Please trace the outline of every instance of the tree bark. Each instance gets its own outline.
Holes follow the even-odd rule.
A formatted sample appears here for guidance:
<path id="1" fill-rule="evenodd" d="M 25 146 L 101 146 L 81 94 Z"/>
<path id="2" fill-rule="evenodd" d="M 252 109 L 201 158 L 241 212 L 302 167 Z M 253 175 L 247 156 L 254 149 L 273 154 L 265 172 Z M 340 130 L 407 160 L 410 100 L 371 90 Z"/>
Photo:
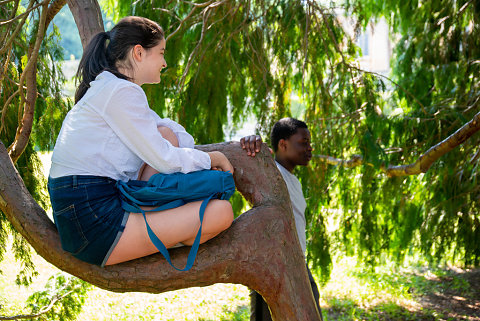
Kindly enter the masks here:
<path id="1" fill-rule="evenodd" d="M 104 31 L 103 20 L 100 8 L 97 0 L 67 0 L 69 8 L 73 15 L 76 24 L 78 29 L 83 48 L 85 48 L 93 36 L 98 33 Z"/>
<path id="2" fill-rule="evenodd" d="M 278 321 L 289 320 L 320 320 L 320 316 L 315 304 L 296 231 L 290 202 L 286 186 L 266 145 L 262 146 L 262 151 L 254 158 L 248 157 L 237 142 L 200 146 L 205 151 L 218 150 L 224 153 L 231 161 L 235 169 L 234 177 L 238 189 L 253 206 L 251 210 L 239 216 L 228 230 L 211 240 L 200 246 L 195 264 L 188 272 L 177 271 L 170 267 L 164 258 L 158 254 L 112 266 L 101 268 L 78 260 L 62 249 L 56 228 L 43 209 L 36 203 L 28 192 L 6 151 L 4 145 L 0 142 L 0 209 L 15 227 L 42 257 L 60 269 L 104 289 L 117 292 L 135 291 L 157 293 L 196 286 L 204 286 L 216 283 L 239 283 L 257 291 L 264 297 L 271 310 L 273 319 Z M 170 251 L 173 263 L 179 267 L 186 264 L 189 248 L 178 248 Z"/>

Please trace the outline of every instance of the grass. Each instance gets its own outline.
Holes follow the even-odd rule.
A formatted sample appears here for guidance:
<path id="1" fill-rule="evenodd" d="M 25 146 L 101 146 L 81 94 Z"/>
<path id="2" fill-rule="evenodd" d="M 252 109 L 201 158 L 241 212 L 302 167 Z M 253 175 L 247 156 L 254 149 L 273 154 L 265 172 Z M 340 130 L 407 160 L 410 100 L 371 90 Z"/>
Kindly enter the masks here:
<path id="1" fill-rule="evenodd" d="M 246 287 L 236 284 L 216 284 L 211 286 L 191 288 L 159 294 L 137 293 L 114 293 L 94 287 L 89 291 L 88 296 L 82 311 L 76 320 L 102 321 L 137 320 L 215 320 L 223 321 L 232 320 L 249 320 L 249 291 Z M 33 256 L 39 275 L 29 288 L 15 285 L 14 281 L 18 267 L 11 252 L 0 265 L 0 269 L 3 273 L 0 279 L 0 315 L 13 315 L 29 312 L 22 310 L 25 301 L 32 292 L 42 289 L 49 277 L 60 272 L 57 268 L 51 265 L 38 255 Z"/>
<path id="2" fill-rule="evenodd" d="M 329 283 L 321 290 L 322 300 L 321 304 L 325 320 L 480 320 L 480 302 L 478 290 L 480 279 L 480 270 L 465 270 L 453 268 L 438 268 L 410 267 L 404 268 L 381 266 L 373 270 L 357 267 L 353 259 L 344 259 L 335 265 Z"/>
<path id="3" fill-rule="evenodd" d="M 330 281 L 321 290 L 321 304 L 325 321 L 332 320 L 480 320 L 480 303 L 477 291 L 463 276 L 460 270 L 446 269 L 405 268 L 379 267 L 374 270 L 368 270 L 356 266 L 352 259 L 345 259 L 335 264 Z M 149 320 L 244 321 L 249 320 L 249 290 L 242 285 L 230 284 L 216 284 L 212 286 L 192 288 L 158 294 L 136 293 L 113 293 L 94 287 L 90 291 L 82 312 L 76 320 L 106 321 L 111 320 Z M 39 276 L 30 288 L 20 287 L 14 284 L 17 268 L 12 253 L 0 264 L 0 268 L 4 273 L 0 281 L 0 315 L 10 315 L 28 312 L 21 309 L 29 294 L 42 288 L 48 278 L 60 271 L 39 257 L 34 256 Z M 463 300 L 468 304 L 477 306 L 477 309 L 449 311 L 440 300 L 438 305 L 425 303 L 424 298 L 435 298 L 440 292 L 450 300 L 456 299 Z"/>

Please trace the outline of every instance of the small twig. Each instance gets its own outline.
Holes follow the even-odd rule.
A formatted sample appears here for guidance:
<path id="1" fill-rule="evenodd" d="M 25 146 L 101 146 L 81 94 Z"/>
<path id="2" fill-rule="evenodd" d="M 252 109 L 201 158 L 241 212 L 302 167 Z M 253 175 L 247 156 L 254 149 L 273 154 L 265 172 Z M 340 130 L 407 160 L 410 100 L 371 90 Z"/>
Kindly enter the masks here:
<path id="1" fill-rule="evenodd" d="M 28 15 L 25 15 L 16 27 L 14 31 L 10 37 L 8 41 L 6 41 L 2 47 L 0 49 L 0 55 L 2 55 L 8 47 L 9 48 L 12 43 L 16 38 L 18 34 L 21 30 L 24 25 Z M 33 5 L 34 1 L 32 0 L 31 0 L 26 10 L 29 11 Z M 3 43 L 7 36 L 8 32 L 5 32 L 2 42 Z"/>
<path id="2" fill-rule="evenodd" d="M 55 304 L 76 290 L 79 287 L 76 287 L 71 290 L 67 292 L 60 296 L 57 294 L 53 296 L 51 301 L 49 305 L 42 308 L 38 313 L 27 315 L 5 316 L 0 316 L 0 320 L 13 320 L 28 319 L 32 319 L 37 318 L 47 313 L 53 308 Z M 60 290 L 67 288 L 65 287 Z"/>
<path id="3" fill-rule="evenodd" d="M 3 68 L 0 71 L 0 92 L 2 92 L 3 84 L 4 84 L 3 81 L 4 78 L 7 74 L 8 69 L 8 65 L 9 65 L 12 52 L 12 47 L 10 47 L 7 52 L 7 54 Z"/>
<path id="4" fill-rule="evenodd" d="M 194 6 L 194 7 L 185 18 L 181 20 L 179 25 L 176 30 L 167 36 L 166 41 L 166 42 L 179 32 L 185 22 L 186 21 L 191 17 L 198 7 L 199 6 Z M 211 0 L 205 3 L 207 5 L 213 2 L 213 0 Z"/>
<path id="5" fill-rule="evenodd" d="M 327 28 L 330 38 L 331 38 L 335 48 L 340 55 L 342 59 L 342 63 L 349 69 L 350 69 L 350 77 L 352 81 L 352 82 L 355 104 L 358 109 L 358 107 L 357 86 L 353 77 L 353 73 L 351 67 L 346 61 L 345 57 L 336 40 L 333 31 L 330 26 L 324 12 L 322 8 L 317 5 L 316 4 L 317 9 L 318 9 Z"/>
<path id="6" fill-rule="evenodd" d="M 11 101 L 15 96 L 19 94 L 20 89 L 17 89 L 6 101 L 2 109 L 0 127 L 0 135 L 3 130 L 5 126 L 5 120 L 6 112 Z"/>
<path id="7" fill-rule="evenodd" d="M 305 92 L 305 71 L 308 58 L 308 37 L 310 21 L 310 1 L 308 1 L 306 5 L 306 20 L 305 24 L 304 45 L 304 55 L 305 55 L 303 64 L 302 69 L 302 96 Z"/>
<path id="8" fill-rule="evenodd" d="M 158 10 L 164 12 L 168 14 L 179 21 L 183 20 L 181 19 L 174 13 L 170 10 L 163 8 L 156 8 L 153 10 Z"/>
<path id="9" fill-rule="evenodd" d="M 182 2 L 183 2 L 196 7 L 204 7 L 209 6 L 212 1 L 213 3 L 213 0 L 207 2 L 201 3 L 196 3 L 189 1 L 182 0 Z"/>
<path id="10" fill-rule="evenodd" d="M 203 10 L 203 19 L 202 27 L 201 36 L 196 46 L 190 55 L 185 69 L 179 83 L 179 90 L 181 91 L 184 85 L 188 72 L 196 54 L 197 54 L 199 48 L 204 38 L 205 33 L 206 29 L 206 25 L 210 12 L 209 7 L 208 7 Z"/>
<path id="11" fill-rule="evenodd" d="M 39 3 L 33 7 L 28 10 L 28 8 L 26 11 L 19 15 L 7 20 L 0 20 L 0 26 L 3 26 L 11 23 L 19 19 L 29 15 L 31 11 L 32 11 L 45 4 L 49 2 L 49 0 L 42 1 L 44 2 Z M 31 3 L 35 2 L 32 0 L 31 0 L 30 4 Z"/>
<path id="12" fill-rule="evenodd" d="M 372 74 L 386 79 L 402 90 L 407 94 L 413 99 L 417 102 L 417 104 L 421 107 L 424 114 L 427 115 L 426 109 L 425 108 L 423 104 L 412 94 L 405 88 L 393 80 L 386 76 L 376 72 L 363 70 L 355 66 L 351 66 L 350 64 L 350 67 L 360 72 L 365 73 Z"/>

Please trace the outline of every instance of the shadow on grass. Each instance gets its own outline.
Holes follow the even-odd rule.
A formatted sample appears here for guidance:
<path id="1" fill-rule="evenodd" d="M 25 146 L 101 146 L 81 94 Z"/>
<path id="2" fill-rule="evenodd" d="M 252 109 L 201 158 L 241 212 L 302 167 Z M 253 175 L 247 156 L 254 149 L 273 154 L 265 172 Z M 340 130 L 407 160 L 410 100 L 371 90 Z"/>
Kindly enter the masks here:
<path id="1" fill-rule="evenodd" d="M 322 308 L 323 320 L 325 321 L 336 320 L 340 321 L 355 320 L 403 321 L 412 321 L 416 320 L 431 321 L 439 320 L 434 311 L 427 310 L 419 311 L 410 311 L 404 307 L 391 302 L 383 303 L 368 309 L 363 308 L 358 305 L 352 300 L 346 298 L 344 299 L 335 299 L 328 301 L 330 308 Z"/>
<path id="2" fill-rule="evenodd" d="M 354 300 L 347 298 L 341 299 L 333 298 L 328 301 L 330 308 L 324 308 L 324 320 L 457 320 L 480 321 L 480 269 L 467 270 L 455 269 L 419 269 L 410 272 L 394 273 L 390 271 L 382 273 L 362 272 L 352 272 L 357 279 L 362 280 L 379 290 L 387 289 L 398 297 L 402 297 L 406 294 L 421 306 L 412 312 L 404 306 L 391 302 L 383 302 L 369 309 L 362 308 Z"/>

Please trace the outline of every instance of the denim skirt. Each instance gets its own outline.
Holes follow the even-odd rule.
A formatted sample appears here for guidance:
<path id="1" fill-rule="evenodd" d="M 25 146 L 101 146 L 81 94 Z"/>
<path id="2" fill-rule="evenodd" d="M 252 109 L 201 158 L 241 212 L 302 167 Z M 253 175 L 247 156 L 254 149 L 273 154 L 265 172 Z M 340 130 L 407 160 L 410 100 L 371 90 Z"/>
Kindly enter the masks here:
<path id="1" fill-rule="evenodd" d="M 116 180 L 107 177 L 76 175 L 48 179 L 48 189 L 52 205 L 54 221 L 59 233 L 63 249 L 82 261 L 97 265 L 104 266 L 114 248 L 118 242 L 124 230 L 129 214 L 121 208 L 120 194 L 116 186 Z"/>

